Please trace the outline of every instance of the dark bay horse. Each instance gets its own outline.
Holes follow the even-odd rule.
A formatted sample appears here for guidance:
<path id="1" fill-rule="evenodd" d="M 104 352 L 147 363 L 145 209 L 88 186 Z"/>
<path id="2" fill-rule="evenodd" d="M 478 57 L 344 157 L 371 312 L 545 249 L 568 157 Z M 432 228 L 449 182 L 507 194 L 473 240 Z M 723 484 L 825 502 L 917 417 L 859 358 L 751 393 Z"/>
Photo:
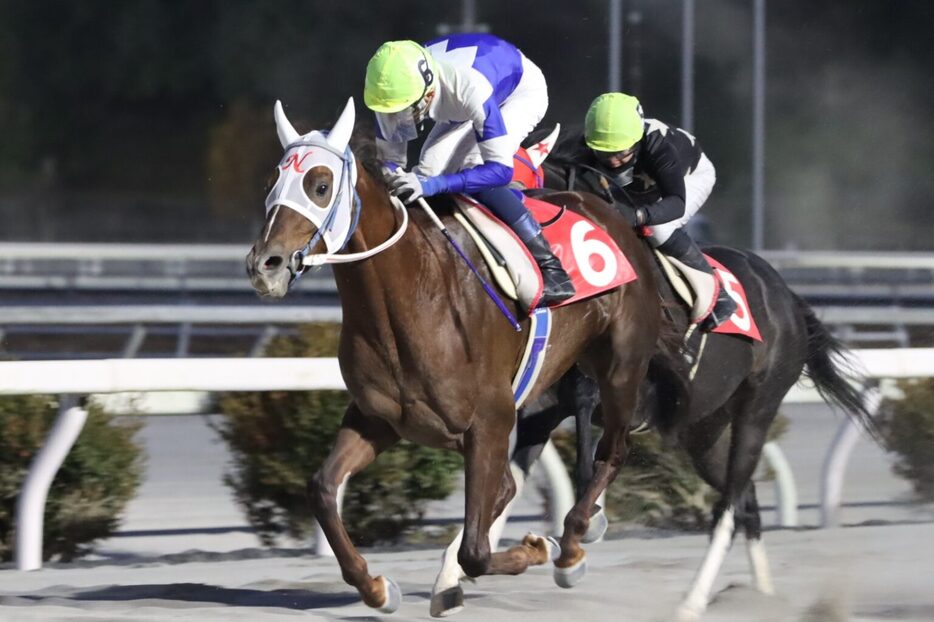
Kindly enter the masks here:
<path id="1" fill-rule="evenodd" d="M 831 335 L 806 302 L 790 290 L 779 274 L 763 259 L 751 252 L 723 247 L 710 247 L 704 251 L 729 269 L 745 289 L 749 310 L 759 326 L 762 342 L 730 334 L 692 332 L 680 355 L 653 356 L 647 378 L 648 388 L 636 418 L 653 422 L 658 430 L 687 451 L 699 475 L 721 495 L 713 510 L 712 538 L 704 560 L 678 612 L 678 620 L 697 620 L 705 610 L 713 584 L 738 524 L 745 532 L 751 570 L 757 589 L 770 594 L 773 590 L 766 555 L 761 539 L 761 518 L 752 476 L 759 461 L 771 425 L 786 394 L 802 375 L 813 382 L 825 400 L 846 412 L 877 438 L 878 428 L 854 382 L 861 380 L 859 372 L 847 364 L 845 347 Z M 544 163 L 546 188 L 601 192 L 592 175 L 571 172 L 579 161 L 581 140 L 572 136 Z M 657 278 L 667 320 L 682 336 L 690 330 L 688 308 L 680 304 L 664 277 Z M 552 414 L 540 414 L 540 423 L 538 435 L 576 408 L 573 404 L 558 404 Z M 656 198 L 650 192 L 640 195 L 629 193 L 634 207 Z M 596 391 L 590 380 L 580 377 L 578 394 Z M 592 449 L 585 440 L 577 449 L 585 458 Z M 577 409 L 577 416 L 589 421 L 591 413 Z M 647 242 L 641 252 L 650 254 Z"/>
<path id="2" fill-rule="evenodd" d="M 399 606 L 402 594 L 391 580 L 370 575 L 366 563 L 351 542 L 338 514 L 336 492 L 340 485 L 400 439 L 461 452 L 465 459 L 465 527 L 457 561 L 469 576 L 518 573 L 549 558 L 545 539 L 531 538 L 505 552 L 490 554 L 489 528 L 514 493 L 515 485 L 507 465 L 511 431 L 517 418 L 511 385 L 528 332 L 517 333 L 502 317 L 429 218 L 419 211 L 410 212 L 388 194 L 371 139 L 350 138 L 355 121 L 352 99 L 331 131 L 298 135 L 277 103 L 275 119 L 285 155 L 279 165 L 279 177 L 267 201 L 267 219 L 246 261 L 253 288 L 263 297 L 282 297 L 304 266 L 332 262 L 343 313 L 338 359 L 351 401 L 329 457 L 308 483 L 309 500 L 341 567 L 343 579 L 358 590 L 366 604 L 388 613 Z M 590 507 L 615 476 L 626 455 L 627 431 L 658 335 L 661 313 L 650 260 L 624 219 L 593 196 L 557 192 L 546 199 L 585 215 L 608 232 L 632 261 L 638 279 L 599 296 L 554 310 L 549 352 L 532 396 L 557 380 L 575 363 L 599 382 L 605 432 L 597 448 L 592 478 L 580 500 L 567 516 L 555 573 L 569 581 L 580 574 L 586 557 L 579 543 L 588 526 Z M 450 199 L 441 197 L 431 202 L 474 262 L 480 265 L 479 254 L 450 214 Z"/>

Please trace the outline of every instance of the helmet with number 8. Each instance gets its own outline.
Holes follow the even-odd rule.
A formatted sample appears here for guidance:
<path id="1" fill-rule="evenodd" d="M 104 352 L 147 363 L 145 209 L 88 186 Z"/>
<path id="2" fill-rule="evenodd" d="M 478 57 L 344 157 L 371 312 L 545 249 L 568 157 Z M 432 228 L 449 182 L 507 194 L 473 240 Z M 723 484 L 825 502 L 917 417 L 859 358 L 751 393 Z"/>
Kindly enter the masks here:
<path id="1" fill-rule="evenodd" d="M 364 101 L 367 107 L 376 112 L 383 113 L 396 113 L 413 106 L 416 110 L 426 108 L 430 100 L 429 94 L 435 86 L 437 72 L 430 54 L 420 45 L 412 40 L 385 42 L 376 52 L 367 65 L 364 93 Z"/>
<path id="2" fill-rule="evenodd" d="M 610 153 L 628 150 L 641 140 L 644 134 L 644 119 L 641 105 L 636 97 L 617 92 L 601 94 L 592 103 L 585 117 L 585 142 L 592 150 Z"/>

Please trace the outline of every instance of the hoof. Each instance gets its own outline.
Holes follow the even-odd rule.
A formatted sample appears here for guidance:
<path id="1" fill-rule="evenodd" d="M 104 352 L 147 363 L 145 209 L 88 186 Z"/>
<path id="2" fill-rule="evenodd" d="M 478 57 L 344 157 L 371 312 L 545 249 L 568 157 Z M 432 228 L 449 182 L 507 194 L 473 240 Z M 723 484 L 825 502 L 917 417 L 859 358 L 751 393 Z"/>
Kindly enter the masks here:
<path id="1" fill-rule="evenodd" d="M 553 575 L 555 582 L 559 587 L 566 588 L 570 588 L 575 586 L 583 579 L 586 574 L 587 570 L 586 558 L 584 557 L 576 563 L 567 568 L 562 568 L 555 566 Z"/>
<path id="2" fill-rule="evenodd" d="M 464 594 L 460 584 L 432 595 L 430 602 L 430 615 L 433 617 L 447 617 L 455 614 L 461 611 L 464 607 Z"/>
<path id="3" fill-rule="evenodd" d="M 402 601 L 402 594 L 398 585 L 393 581 L 385 577 L 379 577 L 382 583 L 386 594 L 384 603 L 376 609 L 383 613 L 390 614 L 398 610 Z"/>
<path id="4" fill-rule="evenodd" d="M 587 531 L 581 539 L 582 543 L 591 543 L 599 541 L 602 539 L 608 527 L 608 520 L 604 511 L 602 509 L 590 518 L 590 523 Z"/>

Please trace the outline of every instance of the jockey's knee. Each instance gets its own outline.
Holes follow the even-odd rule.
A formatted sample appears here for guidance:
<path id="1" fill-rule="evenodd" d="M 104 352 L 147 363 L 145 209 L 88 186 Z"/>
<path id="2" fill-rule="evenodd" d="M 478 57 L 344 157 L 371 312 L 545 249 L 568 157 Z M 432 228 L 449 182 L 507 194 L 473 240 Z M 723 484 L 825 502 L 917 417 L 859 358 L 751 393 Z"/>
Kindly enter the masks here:
<path id="1" fill-rule="evenodd" d="M 474 196 L 491 209 L 497 217 L 512 227 L 518 221 L 529 214 L 518 193 L 506 186 L 488 188 L 474 193 Z"/>

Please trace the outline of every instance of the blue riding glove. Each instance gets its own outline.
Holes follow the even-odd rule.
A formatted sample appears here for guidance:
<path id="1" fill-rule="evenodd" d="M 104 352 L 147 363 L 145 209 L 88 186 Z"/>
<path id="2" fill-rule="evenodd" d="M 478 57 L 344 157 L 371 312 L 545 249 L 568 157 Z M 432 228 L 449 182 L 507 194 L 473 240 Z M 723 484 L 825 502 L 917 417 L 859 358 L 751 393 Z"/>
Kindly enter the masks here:
<path id="1" fill-rule="evenodd" d="M 395 176 L 390 182 L 390 189 L 392 194 L 406 203 L 411 203 L 422 197 L 434 196 L 443 190 L 443 183 L 438 177 L 427 177 L 411 172 Z"/>

